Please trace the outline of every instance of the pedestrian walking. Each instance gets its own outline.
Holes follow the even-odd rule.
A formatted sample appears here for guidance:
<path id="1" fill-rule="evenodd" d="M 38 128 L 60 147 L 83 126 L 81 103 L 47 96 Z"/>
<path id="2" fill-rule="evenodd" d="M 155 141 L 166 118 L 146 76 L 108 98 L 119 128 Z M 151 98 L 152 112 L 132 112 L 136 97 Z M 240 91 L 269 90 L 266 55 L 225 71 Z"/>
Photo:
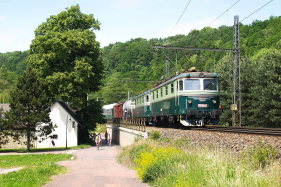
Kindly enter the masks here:
<path id="1" fill-rule="evenodd" d="M 108 134 L 106 130 L 105 135 L 105 140 L 107 144 L 107 140 Z"/>
<path id="2" fill-rule="evenodd" d="M 100 143 L 100 147 L 102 144 L 102 140 L 101 133 L 99 133 Z"/>
<path id="3" fill-rule="evenodd" d="M 107 140 L 110 147 L 111 147 L 111 137 L 109 133 L 108 135 L 108 139 Z"/>
<path id="4" fill-rule="evenodd" d="M 100 140 L 99 136 L 96 136 L 96 147 L 98 151 L 99 149 Z"/>

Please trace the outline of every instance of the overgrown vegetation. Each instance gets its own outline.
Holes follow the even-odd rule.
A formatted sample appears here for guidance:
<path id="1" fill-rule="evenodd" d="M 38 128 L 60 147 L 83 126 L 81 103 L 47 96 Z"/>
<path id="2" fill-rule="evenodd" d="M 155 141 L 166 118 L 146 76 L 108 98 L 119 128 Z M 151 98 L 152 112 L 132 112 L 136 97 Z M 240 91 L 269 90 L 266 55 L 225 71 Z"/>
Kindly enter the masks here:
<path id="1" fill-rule="evenodd" d="M 208 147 L 195 147 L 189 143 L 188 139 L 180 139 L 176 141 L 170 141 L 162 138 L 158 140 L 143 139 L 123 149 L 123 151 L 119 156 L 118 161 L 129 167 L 134 168 L 137 172 L 141 180 L 148 183 L 153 186 L 212 186 L 280 186 L 280 163 L 276 159 L 277 149 L 272 146 L 268 143 L 259 140 L 252 150 L 245 150 L 238 156 L 234 156 L 228 151 L 221 151 Z"/>
<path id="2" fill-rule="evenodd" d="M 105 124 L 97 124 L 97 125 L 94 132 L 100 133 L 104 133 L 108 130 L 107 129 Z"/>
<path id="3" fill-rule="evenodd" d="M 160 137 L 160 132 L 158 131 L 152 131 L 150 134 L 150 139 L 155 140 L 159 139 Z"/>
<path id="4" fill-rule="evenodd" d="M 30 154 L 26 155 L 5 155 L 0 156 L 0 167 L 3 168 L 20 167 L 24 167 L 24 168 L 16 172 L 5 174 L 0 175 L 0 186 L 26 186 L 35 187 L 44 185 L 46 182 L 50 181 L 50 177 L 57 174 L 66 172 L 66 167 L 60 166 L 54 163 L 63 160 L 69 160 L 74 155 L 68 154 Z"/>

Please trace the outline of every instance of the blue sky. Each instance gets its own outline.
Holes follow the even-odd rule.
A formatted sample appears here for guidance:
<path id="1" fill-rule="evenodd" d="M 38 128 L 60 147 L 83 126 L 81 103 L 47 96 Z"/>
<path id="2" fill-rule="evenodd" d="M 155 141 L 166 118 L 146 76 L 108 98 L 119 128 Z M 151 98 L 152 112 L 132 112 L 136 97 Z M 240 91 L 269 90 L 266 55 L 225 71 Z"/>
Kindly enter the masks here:
<path id="1" fill-rule="evenodd" d="M 187 35 L 192 29 L 201 29 L 207 26 L 220 15 L 228 9 L 228 11 L 209 26 L 217 28 L 222 25 L 233 26 L 234 15 L 239 15 L 240 21 L 271 0 L 192 0 L 172 33 L 171 32 L 179 19 L 189 0 L 93 0 L 12 0 L 0 0 L 0 52 L 3 53 L 7 52 L 28 50 L 32 39 L 34 38 L 34 30 L 51 15 L 56 15 L 67 8 L 73 5 L 79 4 L 82 12 L 86 14 L 93 14 L 95 18 L 101 22 L 101 27 L 100 31 L 94 31 L 102 47 L 106 46 L 110 43 L 114 43 L 118 41 L 125 42 L 133 38 L 139 37 L 149 39 L 154 38 L 167 37 L 170 35 L 183 34 Z M 254 20 L 267 20 L 271 15 L 280 16 L 281 0 L 274 0 L 241 23 L 246 24 L 250 24 Z M 231 9 L 228 8 L 235 4 Z"/>

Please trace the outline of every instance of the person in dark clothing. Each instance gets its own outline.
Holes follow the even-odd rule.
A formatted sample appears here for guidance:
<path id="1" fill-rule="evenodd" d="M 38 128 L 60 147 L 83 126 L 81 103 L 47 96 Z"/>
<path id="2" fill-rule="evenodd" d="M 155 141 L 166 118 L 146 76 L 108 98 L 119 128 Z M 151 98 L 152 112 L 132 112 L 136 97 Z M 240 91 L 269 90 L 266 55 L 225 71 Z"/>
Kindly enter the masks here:
<path id="1" fill-rule="evenodd" d="M 107 138 L 108 134 L 106 130 L 105 135 L 105 139 L 107 144 Z"/>

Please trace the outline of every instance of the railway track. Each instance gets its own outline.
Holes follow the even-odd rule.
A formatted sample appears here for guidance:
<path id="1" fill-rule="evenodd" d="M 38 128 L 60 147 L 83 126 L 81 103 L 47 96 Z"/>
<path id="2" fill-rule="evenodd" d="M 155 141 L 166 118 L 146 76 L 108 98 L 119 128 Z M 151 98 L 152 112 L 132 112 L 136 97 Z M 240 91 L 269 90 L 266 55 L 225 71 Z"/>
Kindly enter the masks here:
<path id="1" fill-rule="evenodd" d="M 192 130 L 211 131 L 223 132 L 232 133 L 240 133 L 249 134 L 264 135 L 281 136 L 281 128 L 266 128 L 246 127 L 241 127 L 221 126 L 215 126 L 195 127 L 189 127 L 183 126 L 179 127 L 163 126 L 159 126 L 159 128 L 170 128 L 186 130 Z M 128 123 L 121 121 L 123 122 L 119 122 L 116 124 L 115 125 L 113 121 L 111 124 L 112 125 L 127 128 L 136 130 L 145 131 L 146 131 L 145 127 L 147 126 L 144 124 L 136 124 Z"/>
<path id="2" fill-rule="evenodd" d="M 219 126 L 208 126 L 206 127 L 201 128 L 197 127 L 185 128 L 184 129 L 196 130 L 213 131 L 223 132 L 236 133 L 254 134 L 261 135 L 266 135 L 281 136 L 281 129 L 279 128 L 264 128 L 246 127 L 237 127 Z"/>

